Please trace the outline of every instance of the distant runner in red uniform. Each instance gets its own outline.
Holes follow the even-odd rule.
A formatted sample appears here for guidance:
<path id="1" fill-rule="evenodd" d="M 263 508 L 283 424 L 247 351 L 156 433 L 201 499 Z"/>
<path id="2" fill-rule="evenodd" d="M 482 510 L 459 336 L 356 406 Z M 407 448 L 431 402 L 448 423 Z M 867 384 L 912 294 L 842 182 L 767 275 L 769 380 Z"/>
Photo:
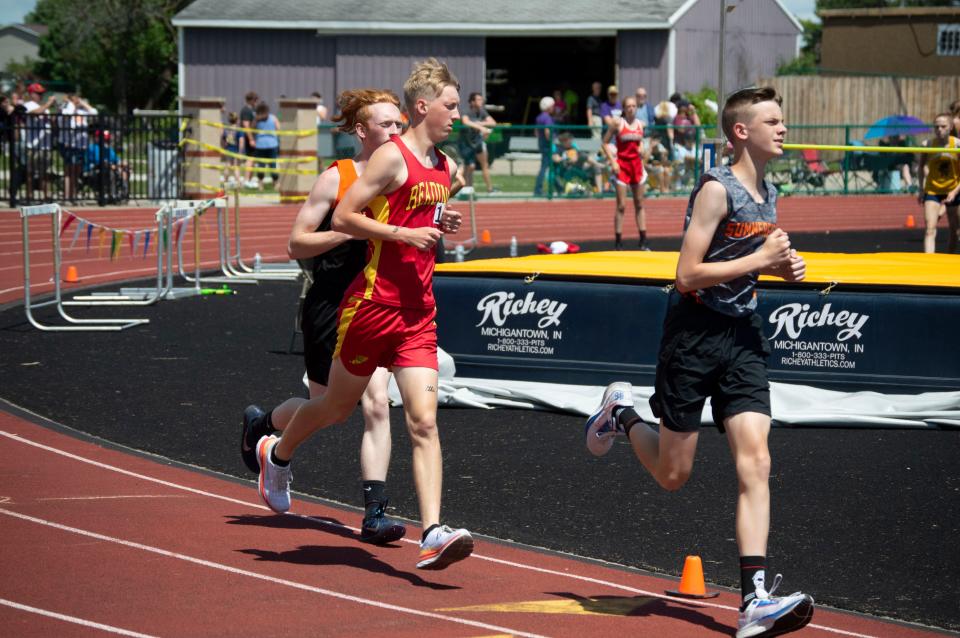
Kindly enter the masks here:
<path id="1" fill-rule="evenodd" d="M 632 96 L 624 99 L 622 117 L 614 120 L 604 136 L 601 148 L 611 166 L 611 171 L 616 181 L 616 207 L 614 224 L 615 232 L 615 247 L 622 250 L 622 231 L 626 193 L 628 186 L 632 192 L 635 211 L 635 217 L 639 233 L 639 246 L 641 250 L 649 250 L 646 239 L 646 220 L 642 201 L 645 189 L 644 185 L 645 177 L 642 159 L 642 149 L 644 129 L 643 122 L 636 118 L 637 106 L 636 99 Z M 615 140 L 617 155 L 613 156 L 608 146 L 612 139 Z"/>
<path id="2" fill-rule="evenodd" d="M 403 87 L 411 127 L 401 136 L 394 136 L 373 154 L 366 168 L 335 209 L 332 222 L 334 230 L 368 240 L 366 265 L 348 290 L 340 309 L 337 344 L 325 396 L 303 403 L 280 437 L 263 437 L 256 446 L 261 469 L 259 487 L 261 496 L 272 510 L 282 513 L 290 508 L 290 461 L 296 448 L 315 431 L 346 419 L 353 411 L 377 365 L 392 369 L 401 394 L 413 450 L 413 473 L 424 530 L 417 569 L 441 569 L 472 554 L 473 540 L 468 531 L 440 525 L 442 458 L 436 421 L 438 374 L 435 313 L 432 285 L 435 246 L 444 233 L 459 230 L 460 214 L 445 209 L 456 165 L 435 146 L 446 139 L 459 115 L 459 83 L 446 66 L 431 58 L 417 65 Z"/>

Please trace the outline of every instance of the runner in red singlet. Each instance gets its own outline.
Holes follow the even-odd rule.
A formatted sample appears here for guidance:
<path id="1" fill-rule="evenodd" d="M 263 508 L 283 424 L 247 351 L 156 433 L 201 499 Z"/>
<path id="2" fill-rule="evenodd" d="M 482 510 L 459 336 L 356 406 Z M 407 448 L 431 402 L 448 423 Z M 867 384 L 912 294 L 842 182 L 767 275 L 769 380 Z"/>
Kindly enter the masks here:
<path id="1" fill-rule="evenodd" d="M 347 190 L 364 170 L 373 152 L 402 130 L 400 99 L 391 91 L 376 89 L 344 90 L 338 98 L 339 114 L 335 119 L 341 133 L 355 135 L 361 146 L 360 153 L 353 158 L 335 162 L 320 174 L 294 221 L 287 250 L 311 275 L 311 285 L 303 300 L 300 322 L 303 335 L 304 355 L 311 398 L 318 398 L 326 392 L 333 353 L 336 349 L 339 308 L 346 291 L 365 264 L 366 242 L 331 229 L 331 216 Z M 360 448 L 360 464 L 365 515 L 361 527 L 360 541 L 382 545 L 396 541 L 406 533 L 401 521 L 385 516 L 388 502 L 386 484 L 391 452 L 388 388 L 389 371 L 378 367 L 360 400 L 365 424 Z M 241 455 L 251 472 L 260 472 L 255 446 L 262 437 L 284 430 L 306 398 L 297 397 L 288 399 L 266 413 L 254 404 L 244 410 Z"/>
<path id="2" fill-rule="evenodd" d="M 636 118 L 637 106 L 636 99 L 632 96 L 624 99 L 622 118 L 614 120 L 605 134 L 601 148 L 611 166 L 611 170 L 616 179 L 616 206 L 614 224 L 616 249 L 622 249 L 622 230 L 627 187 L 631 188 L 635 212 L 635 217 L 639 233 L 639 246 L 641 250 L 649 250 L 646 239 L 646 222 L 643 201 L 645 176 L 642 160 L 643 122 Z M 614 158 L 607 145 L 615 138 L 617 154 Z"/>
<path id="3" fill-rule="evenodd" d="M 456 165 L 435 147 L 448 137 L 459 114 L 459 83 L 446 66 L 431 58 L 417 65 L 403 87 L 411 126 L 401 137 L 393 137 L 372 155 L 365 171 L 343 197 L 333 216 L 333 229 L 368 241 L 366 266 L 348 290 L 340 309 L 338 339 L 326 395 L 302 404 L 280 438 L 263 436 L 256 447 L 261 468 L 260 495 L 273 511 L 283 512 L 289 508 L 290 460 L 296 448 L 314 432 L 349 417 L 377 365 L 392 369 L 402 398 L 413 449 L 413 471 L 423 527 L 418 569 L 441 569 L 470 555 L 474 543 L 469 531 L 440 525 L 442 458 L 436 422 L 438 374 L 437 369 L 435 309 L 432 288 L 435 246 L 445 232 L 456 232 L 460 225 L 460 214 L 445 209 Z"/>

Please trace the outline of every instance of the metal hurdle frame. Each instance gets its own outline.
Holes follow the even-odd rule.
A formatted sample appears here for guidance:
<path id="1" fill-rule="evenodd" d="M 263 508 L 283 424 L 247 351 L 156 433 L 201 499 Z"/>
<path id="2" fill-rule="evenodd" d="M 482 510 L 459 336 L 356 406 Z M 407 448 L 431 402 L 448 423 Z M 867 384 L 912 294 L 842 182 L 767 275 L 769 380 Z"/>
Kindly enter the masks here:
<path id="1" fill-rule="evenodd" d="M 249 277 L 262 280 L 297 280 L 300 276 L 300 270 L 298 265 L 270 264 L 262 265 L 260 270 L 256 270 L 244 263 L 241 256 L 240 237 L 240 206 L 239 191 L 234 191 L 234 227 L 233 234 L 234 252 L 229 254 L 229 230 L 228 225 L 224 219 L 223 251 L 225 262 L 229 271 L 238 276 Z"/>
<path id="2" fill-rule="evenodd" d="M 194 283 L 198 295 L 202 283 L 258 284 L 258 279 L 234 272 L 227 268 L 224 245 L 225 240 L 223 219 L 226 206 L 226 198 L 219 197 L 208 200 L 176 200 L 173 211 L 191 211 L 194 226 L 193 233 L 194 255 L 195 267 L 193 276 L 187 275 L 183 263 L 183 253 L 182 249 L 184 234 L 181 233 L 176 243 L 177 265 L 180 276 L 190 283 Z M 210 208 L 217 208 L 218 253 L 220 269 L 224 276 L 202 277 L 200 270 L 200 251 L 198 219 L 200 214 Z"/>
<path id="3" fill-rule="evenodd" d="M 149 323 L 149 319 L 81 319 L 70 316 L 64 309 L 61 288 L 61 266 L 60 225 L 62 209 L 58 203 L 21 207 L 19 211 L 22 227 L 24 278 L 24 305 L 26 316 L 30 324 L 42 331 L 117 331 Z M 33 303 L 31 296 L 29 247 L 30 247 L 29 228 L 29 218 L 42 215 L 50 215 L 52 227 L 54 298 L 45 302 Z M 40 323 L 33 315 L 33 309 L 55 305 L 61 317 L 73 325 L 59 326 Z"/>
<path id="4" fill-rule="evenodd" d="M 117 292 L 94 292 L 89 295 L 76 295 L 69 301 L 64 301 L 62 305 L 77 306 L 146 306 L 155 304 L 164 297 L 167 289 L 163 282 L 164 271 L 163 250 L 163 232 L 169 216 L 169 206 L 165 205 L 157 211 L 155 216 L 157 225 L 156 230 L 156 239 L 157 265 L 156 284 L 154 288 L 122 288 Z"/>

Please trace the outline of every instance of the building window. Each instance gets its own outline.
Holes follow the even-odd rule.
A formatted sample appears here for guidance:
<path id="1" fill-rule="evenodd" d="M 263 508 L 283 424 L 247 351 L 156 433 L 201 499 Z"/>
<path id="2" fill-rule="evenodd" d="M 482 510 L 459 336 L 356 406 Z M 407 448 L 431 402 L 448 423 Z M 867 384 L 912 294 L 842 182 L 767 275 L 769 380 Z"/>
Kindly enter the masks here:
<path id="1" fill-rule="evenodd" d="M 940 24 L 938 28 L 937 53 L 940 56 L 960 56 L 960 24 Z"/>

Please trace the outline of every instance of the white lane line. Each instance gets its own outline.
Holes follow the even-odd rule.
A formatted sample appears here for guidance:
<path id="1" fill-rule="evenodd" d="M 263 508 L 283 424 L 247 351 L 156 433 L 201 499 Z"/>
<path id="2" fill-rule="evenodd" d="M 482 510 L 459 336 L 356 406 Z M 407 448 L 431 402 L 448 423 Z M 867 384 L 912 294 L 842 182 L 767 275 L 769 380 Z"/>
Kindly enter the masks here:
<path id="1" fill-rule="evenodd" d="M 139 543 L 61 524 L 0 508 L 1 514 L 83 536 L 179 560 L 237 575 L 240 575 L 351 602 L 407 614 L 464 625 L 531 638 L 544 638 L 538 634 L 527 633 L 504 627 L 447 615 L 405 607 L 384 602 L 360 597 L 242 569 Z"/>
<path id="2" fill-rule="evenodd" d="M 264 505 L 256 504 L 166 481 L 109 465 L 62 450 L 26 439 L 16 434 L 0 430 L 0 434 L 16 441 L 104 469 L 174 488 L 256 509 L 271 511 Z M 470 557 L 511 567 L 590 583 L 665 600 L 691 604 L 691 600 L 673 597 L 613 582 L 572 573 L 562 572 L 527 564 L 490 557 L 475 553 Z M 863 634 L 811 623 L 809 627 L 854 638 L 877 638 L 869 634 Z M 301 514 L 289 513 L 287 515 L 311 520 L 319 524 L 358 533 L 360 529 Z M 706 602 L 697 600 L 694 604 L 706 607 L 738 612 L 738 607 Z M 402 542 L 418 545 L 417 541 L 404 538 Z"/>
<path id="3" fill-rule="evenodd" d="M 100 500 L 123 499 L 139 499 L 162 498 L 188 498 L 182 495 L 158 494 L 160 495 L 147 494 L 145 495 L 112 495 L 90 496 L 62 497 L 47 497 L 35 499 L 38 501 L 81 501 Z"/>
<path id="4" fill-rule="evenodd" d="M 26 605 L 12 601 L 0 598 L 0 604 L 24 611 L 96 629 L 111 633 L 139 638 L 155 638 L 154 636 L 140 633 L 84 619 Z"/>

